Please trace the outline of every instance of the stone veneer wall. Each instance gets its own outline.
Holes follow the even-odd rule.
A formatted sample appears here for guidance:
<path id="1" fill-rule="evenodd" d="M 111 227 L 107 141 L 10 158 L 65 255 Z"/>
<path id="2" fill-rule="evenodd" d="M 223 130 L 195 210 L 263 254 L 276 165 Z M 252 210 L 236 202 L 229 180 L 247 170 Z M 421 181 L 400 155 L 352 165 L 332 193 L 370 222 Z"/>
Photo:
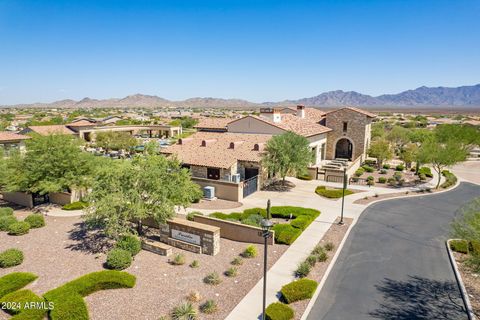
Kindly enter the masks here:
<path id="1" fill-rule="evenodd" d="M 335 155 L 335 149 L 337 141 L 343 138 L 349 139 L 353 145 L 352 160 L 354 160 L 361 156 L 365 157 L 365 153 L 370 139 L 369 124 L 371 123 L 371 119 L 361 113 L 347 109 L 340 109 L 333 112 L 327 113 L 325 125 L 333 130 L 327 133 L 327 149 L 326 153 L 327 159 L 334 159 Z M 343 132 L 343 122 L 348 122 L 347 132 Z"/>

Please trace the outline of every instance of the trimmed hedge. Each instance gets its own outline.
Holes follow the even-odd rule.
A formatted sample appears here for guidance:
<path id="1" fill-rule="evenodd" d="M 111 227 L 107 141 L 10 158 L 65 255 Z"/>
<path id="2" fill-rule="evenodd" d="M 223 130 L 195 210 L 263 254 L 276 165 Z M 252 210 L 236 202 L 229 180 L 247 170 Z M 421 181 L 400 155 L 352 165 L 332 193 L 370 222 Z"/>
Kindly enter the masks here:
<path id="1" fill-rule="evenodd" d="M 64 205 L 62 208 L 64 210 L 80 210 L 85 208 L 89 206 L 89 203 L 82 201 L 76 201 L 78 202 L 73 202 L 69 204 Z"/>
<path id="2" fill-rule="evenodd" d="M 116 248 L 118 249 L 112 249 L 112 250 L 108 252 L 107 257 L 106 264 L 108 268 L 115 270 L 122 270 L 127 268 L 131 265 L 132 261 L 132 256 L 130 252 L 126 250 Z"/>
<path id="3" fill-rule="evenodd" d="M 289 306 L 279 302 L 276 302 L 271 304 L 266 308 L 265 312 L 265 316 L 267 320 L 290 320 L 294 318 L 294 310 L 290 307 Z"/>
<path id="4" fill-rule="evenodd" d="M 288 304 L 298 301 L 306 299 L 310 299 L 313 295 L 318 285 L 316 281 L 310 279 L 302 278 L 304 279 L 297 280 L 283 286 L 281 289 L 282 296 Z"/>
<path id="5" fill-rule="evenodd" d="M 20 250 L 12 248 L 4 251 L 0 254 L 0 268 L 6 268 L 15 266 L 19 265 L 23 262 L 24 258 L 23 252 Z"/>
<path id="6" fill-rule="evenodd" d="M 49 319 L 54 320 L 89 320 L 88 310 L 83 297 L 87 296 L 92 293 L 102 290 L 122 288 L 130 288 L 135 287 L 136 277 L 128 273 L 117 271 L 102 271 L 90 273 L 65 284 L 44 294 L 44 298 L 55 305 L 54 309 L 49 311 Z"/>
<path id="7" fill-rule="evenodd" d="M 117 242 L 115 246 L 116 248 L 125 250 L 129 252 L 133 256 L 137 255 L 141 250 L 141 242 L 139 238 L 137 236 L 133 235 L 123 235 Z"/>
<path id="8" fill-rule="evenodd" d="M 10 225 L 17 222 L 17 220 L 13 215 L 10 215 L 6 216 L 0 216 L 0 231 L 8 231 Z"/>
<path id="9" fill-rule="evenodd" d="M 469 245 L 468 241 L 464 240 L 454 240 L 450 241 L 450 247 L 453 251 L 461 253 L 468 254 L 469 250 Z"/>
<path id="10" fill-rule="evenodd" d="M 15 291 L 6 295 L 0 299 L 0 304 L 4 303 L 8 307 L 9 306 L 13 306 L 13 309 L 6 309 L 5 311 L 10 314 L 15 316 L 11 319 L 24 320 L 43 320 L 48 309 L 38 308 L 40 307 L 33 308 L 29 308 L 25 309 L 24 306 L 33 302 L 38 304 L 46 301 L 41 297 L 40 297 L 31 291 L 32 290 L 25 289 L 23 290 Z M 21 308 L 16 308 L 19 306 Z M 6 302 L 11 302 L 9 303 L 5 303 Z"/>
<path id="11" fill-rule="evenodd" d="M 374 168 L 370 166 L 365 164 L 365 165 L 362 166 L 362 167 L 365 171 L 366 172 L 371 173 L 375 171 L 375 168 Z"/>
<path id="12" fill-rule="evenodd" d="M 0 278 L 0 298 L 4 297 L 5 295 L 18 290 L 24 287 L 38 278 L 35 274 L 22 272 L 14 272 L 1 277 Z"/>
<path id="13" fill-rule="evenodd" d="M 9 225 L 8 230 L 8 234 L 11 235 L 15 235 L 15 236 L 27 234 L 29 232 L 30 228 L 30 224 L 26 222 L 22 221 L 18 221 L 20 222 L 16 222 Z"/>
<path id="14" fill-rule="evenodd" d="M 43 215 L 39 214 L 32 214 L 28 216 L 23 220 L 29 224 L 31 228 L 40 228 L 44 226 L 45 226 L 45 221 Z"/>
<path id="15" fill-rule="evenodd" d="M 275 242 L 277 243 L 290 245 L 292 243 L 299 237 L 302 232 L 302 230 L 294 227 L 289 224 L 275 224 L 272 229 L 274 230 L 275 236 Z"/>
<path id="16" fill-rule="evenodd" d="M 5 216 L 12 216 L 14 212 L 14 210 L 12 208 L 8 207 L 1 207 L 0 210 L 0 217 Z"/>
<path id="17" fill-rule="evenodd" d="M 327 189 L 326 186 L 319 186 L 315 189 L 315 193 L 319 195 L 330 199 L 334 199 L 341 198 L 344 190 L 335 188 L 336 189 Z M 353 194 L 352 190 L 346 189 L 345 190 L 345 196 L 347 196 Z"/>

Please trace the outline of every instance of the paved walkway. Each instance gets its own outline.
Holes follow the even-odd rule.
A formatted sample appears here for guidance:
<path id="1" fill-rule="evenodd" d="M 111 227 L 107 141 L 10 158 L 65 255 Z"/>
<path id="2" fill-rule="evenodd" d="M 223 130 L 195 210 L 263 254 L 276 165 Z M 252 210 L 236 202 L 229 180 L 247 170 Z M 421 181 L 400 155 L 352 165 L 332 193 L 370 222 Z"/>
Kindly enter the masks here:
<path id="1" fill-rule="evenodd" d="M 442 193 L 405 199 L 398 199 L 377 203 L 366 209 L 350 234 L 348 240 L 324 285 L 307 319 L 316 320 L 419 319 L 467 319 L 463 303 L 445 247 L 451 223 L 458 209 L 480 194 L 480 187 L 469 183 L 463 183 L 454 190 Z"/>
<path id="2" fill-rule="evenodd" d="M 454 166 L 451 170 L 456 176 L 460 178 L 460 180 L 468 181 L 476 184 L 480 184 L 480 161 L 476 160 L 474 161 L 467 161 Z"/>

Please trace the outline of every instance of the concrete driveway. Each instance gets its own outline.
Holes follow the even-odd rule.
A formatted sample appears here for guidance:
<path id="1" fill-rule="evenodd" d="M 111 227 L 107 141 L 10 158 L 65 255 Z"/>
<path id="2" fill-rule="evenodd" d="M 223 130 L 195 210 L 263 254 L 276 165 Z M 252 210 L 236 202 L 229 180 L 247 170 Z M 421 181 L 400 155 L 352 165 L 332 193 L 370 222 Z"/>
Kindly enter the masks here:
<path id="1" fill-rule="evenodd" d="M 467 161 L 462 163 L 461 163 L 451 168 L 451 171 L 456 175 L 462 179 L 473 183 L 480 184 L 480 161 Z"/>
<path id="2" fill-rule="evenodd" d="M 420 319 L 439 319 L 446 320 L 467 319 L 464 307 L 446 251 L 445 244 L 450 228 L 450 224 L 458 209 L 480 194 L 480 187 L 469 183 L 463 183 L 452 191 L 434 195 L 392 200 L 380 202 L 367 208 L 352 231 L 341 253 L 307 319 L 312 320 L 342 320 L 387 319 L 405 320 Z"/>

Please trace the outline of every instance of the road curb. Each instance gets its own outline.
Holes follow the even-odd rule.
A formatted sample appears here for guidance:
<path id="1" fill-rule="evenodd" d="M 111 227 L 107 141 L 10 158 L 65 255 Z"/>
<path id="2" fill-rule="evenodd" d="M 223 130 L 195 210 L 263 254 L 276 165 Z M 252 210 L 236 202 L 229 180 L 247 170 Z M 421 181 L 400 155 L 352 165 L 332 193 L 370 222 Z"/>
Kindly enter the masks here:
<path id="1" fill-rule="evenodd" d="M 322 289 L 332 269 L 335 264 L 337 259 L 341 252 L 351 231 L 356 223 L 357 223 L 358 219 L 352 219 L 352 224 L 348 226 L 348 229 L 343 238 L 340 244 L 326 271 L 318 285 L 316 290 L 309 302 L 300 320 L 306 320 Z"/>
<path id="2" fill-rule="evenodd" d="M 471 305 L 469 297 L 464 284 L 455 259 L 453 255 L 453 253 L 450 247 L 450 241 L 455 240 L 462 240 L 460 239 L 449 239 L 446 241 L 446 245 L 448 254 L 455 276 L 457 283 L 459 287 L 464 304 L 466 308 L 467 314 L 469 320 L 476 320 L 476 318 Z"/>

